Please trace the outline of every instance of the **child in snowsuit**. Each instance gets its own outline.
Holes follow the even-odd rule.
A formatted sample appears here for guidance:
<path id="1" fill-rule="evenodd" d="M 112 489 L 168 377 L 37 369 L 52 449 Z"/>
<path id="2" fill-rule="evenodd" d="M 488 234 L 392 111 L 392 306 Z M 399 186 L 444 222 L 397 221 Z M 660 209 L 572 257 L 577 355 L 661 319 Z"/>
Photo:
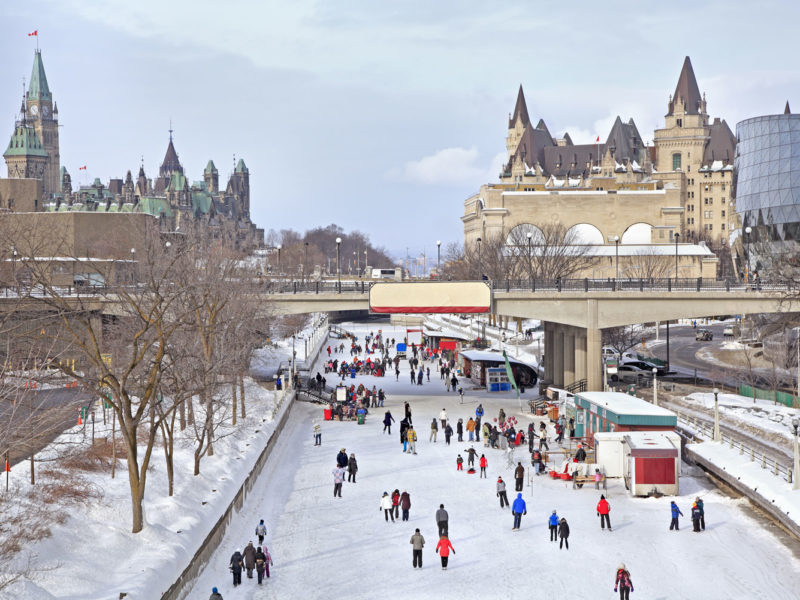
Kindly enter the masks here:
<path id="1" fill-rule="evenodd" d="M 550 534 L 550 541 L 553 542 L 558 541 L 557 538 L 558 528 L 559 522 L 559 518 L 555 509 L 549 518 L 548 523 Z"/>
<path id="2" fill-rule="evenodd" d="M 488 462 L 484 455 L 481 455 L 480 462 L 479 460 L 480 472 L 480 478 L 486 478 L 486 469 L 488 465 Z"/>
<path id="3" fill-rule="evenodd" d="M 683 516 L 683 514 L 673 500 L 671 503 L 671 512 L 672 518 L 670 528 L 670 530 L 679 530 L 679 516 Z"/>
<path id="4" fill-rule="evenodd" d="M 621 563 L 617 571 L 615 582 L 614 592 L 616 592 L 619 588 L 620 600 L 629 600 L 629 593 L 634 591 L 632 582 L 630 578 L 630 574 L 627 570 L 624 563 Z"/>
<path id="5" fill-rule="evenodd" d="M 691 513 L 691 517 L 693 524 L 693 532 L 701 532 L 700 525 L 700 512 L 696 502 L 692 506 Z"/>
<path id="6" fill-rule="evenodd" d="M 457 471 L 463 471 L 463 459 L 459 453 L 456 460 L 457 464 Z"/>

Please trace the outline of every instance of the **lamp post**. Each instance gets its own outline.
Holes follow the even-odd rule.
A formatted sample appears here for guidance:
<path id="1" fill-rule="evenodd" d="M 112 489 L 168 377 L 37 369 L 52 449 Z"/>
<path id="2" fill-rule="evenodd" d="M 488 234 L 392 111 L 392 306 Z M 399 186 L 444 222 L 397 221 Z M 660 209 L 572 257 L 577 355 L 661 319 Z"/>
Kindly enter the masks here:
<path id="1" fill-rule="evenodd" d="M 800 426 L 800 420 L 795 416 L 792 420 L 792 424 L 794 429 L 794 452 L 793 475 L 793 490 L 797 490 L 800 489 L 800 478 L 798 478 L 798 471 L 800 471 L 800 449 L 798 445 L 798 429 Z"/>
<path id="2" fill-rule="evenodd" d="M 713 388 L 714 400 L 714 420 L 713 441 L 717 442 L 721 441 L 719 422 L 718 397 L 719 392 L 718 388 Z"/>
<path id="3" fill-rule="evenodd" d="M 308 248 L 309 244 L 308 242 L 304 242 L 304 260 L 302 270 L 302 274 L 303 280 L 305 283 L 306 279 L 307 259 Z"/>
<path id="4" fill-rule="evenodd" d="M 365 278 L 367 276 L 368 258 L 368 251 L 366 248 L 364 251 L 365 258 L 364 267 L 364 274 Z"/>
<path id="5" fill-rule="evenodd" d="M 657 368 L 653 367 L 652 369 L 653 379 L 653 404 L 658 407 L 657 390 Z"/>
<path id="6" fill-rule="evenodd" d="M 680 236 L 679 232 L 674 234 L 675 242 L 675 281 L 677 287 L 678 279 L 678 244 Z"/>
<path id="7" fill-rule="evenodd" d="M 620 238 L 618 236 L 614 236 L 611 238 L 615 244 L 615 254 L 616 276 L 615 280 L 619 280 L 619 255 L 618 251 Z"/>
<path id="8" fill-rule="evenodd" d="M 340 257 L 340 250 L 341 238 L 337 236 L 336 241 L 337 256 L 336 263 L 337 270 L 338 290 L 341 294 L 341 280 Z"/>
<path id="9" fill-rule="evenodd" d="M 130 250 L 131 258 L 131 283 L 135 283 L 136 276 L 135 278 L 136 269 L 135 256 L 136 249 L 132 247 Z"/>
<path id="10" fill-rule="evenodd" d="M 438 239 L 436 243 L 437 247 L 437 271 L 439 275 L 440 279 L 441 277 L 441 264 L 440 255 L 441 241 L 439 240 Z"/>
<path id="11" fill-rule="evenodd" d="M 481 266 L 481 246 L 482 238 L 478 237 L 476 241 L 477 242 L 478 258 L 478 280 L 482 280 L 481 271 L 482 271 Z"/>
<path id="12" fill-rule="evenodd" d="M 356 276 L 358 276 L 360 272 L 360 255 L 356 252 L 358 251 L 353 251 L 353 253 L 356 258 L 356 265 L 357 267 L 356 272 Z"/>
<path id="13" fill-rule="evenodd" d="M 16 277 L 16 261 L 18 254 L 16 247 L 12 247 L 12 278 L 15 284 L 15 288 L 17 291 L 17 295 L 19 294 L 19 290 Z"/>
<path id="14" fill-rule="evenodd" d="M 746 255 L 745 259 L 745 284 L 749 283 L 750 261 L 750 235 L 752 231 L 752 227 L 748 226 L 745 228 L 746 240 L 746 246 L 745 251 Z"/>
<path id="15" fill-rule="evenodd" d="M 280 277 L 281 269 L 281 248 L 282 248 L 281 244 L 276 245 L 277 251 L 277 268 L 278 274 Z"/>
<path id="16" fill-rule="evenodd" d="M 531 231 L 528 231 L 526 234 L 528 245 L 529 279 L 529 286 L 533 280 L 532 273 L 532 239 L 533 235 Z"/>

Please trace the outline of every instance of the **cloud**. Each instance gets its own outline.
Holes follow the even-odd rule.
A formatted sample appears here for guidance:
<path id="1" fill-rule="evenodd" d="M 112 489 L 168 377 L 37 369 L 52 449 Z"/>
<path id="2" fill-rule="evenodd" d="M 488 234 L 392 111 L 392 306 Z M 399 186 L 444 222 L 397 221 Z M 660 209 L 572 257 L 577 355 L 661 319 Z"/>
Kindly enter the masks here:
<path id="1" fill-rule="evenodd" d="M 478 149 L 474 146 L 470 148 L 453 147 L 440 150 L 433 154 L 420 159 L 407 162 L 402 169 L 393 169 L 388 174 L 390 178 L 425 185 L 479 185 L 488 181 L 495 181 L 506 157 L 505 153 L 499 153 L 490 160 L 488 166 L 480 161 Z"/>

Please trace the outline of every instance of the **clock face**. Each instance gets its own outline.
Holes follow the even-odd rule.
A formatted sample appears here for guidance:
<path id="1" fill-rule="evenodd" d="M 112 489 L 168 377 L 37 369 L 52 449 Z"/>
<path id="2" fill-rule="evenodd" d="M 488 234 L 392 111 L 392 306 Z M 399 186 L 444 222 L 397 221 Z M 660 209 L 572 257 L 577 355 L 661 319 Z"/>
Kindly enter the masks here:
<path id="1" fill-rule="evenodd" d="M 42 107 L 42 112 L 45 117 L 48 116 L 49 112 L 49 109 L 46 105 Z"/>
<path id="2" fill-rule="evenodd" d="M 35 104 L 30 107 L 30 111 L 32 115 L 37 115 L 38 113 L 38 105 L 35 105 Z"/>

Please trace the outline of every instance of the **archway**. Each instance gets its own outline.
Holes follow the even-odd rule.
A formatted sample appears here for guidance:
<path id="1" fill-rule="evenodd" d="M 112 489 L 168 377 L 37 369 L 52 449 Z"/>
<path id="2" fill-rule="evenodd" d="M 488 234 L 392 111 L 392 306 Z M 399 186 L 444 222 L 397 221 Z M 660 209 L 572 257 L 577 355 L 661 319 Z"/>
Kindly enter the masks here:
<path id="1" fill-rule="evenodd" d="M 586 223 L 579 223 L 569 228 L 565 234 L 563 242 L 567 245 L 603 245 L 605 241 L 602 232 L 596 226 Z"/>
<path id="2" fill-rule="evenodd" d="M 522 246 L 528 244 L 528 233 L 531 233 L 531 244 L 536 245 L 541 245 L 545 243 L 545 237 L 541 229 L 534 225 L 527 223 L 522 223 L 512 228 L 509 233 L 506 240 L 506 244 L 510 246 Z"/>
<path id="3" fill-rule="evenodd" d="M 629 226 L 622 235 L 620 242 L 622 244 L 650 244 L 652 239 L 652 231 L 653 227 L 648 223 L 640 222 Z"/>

